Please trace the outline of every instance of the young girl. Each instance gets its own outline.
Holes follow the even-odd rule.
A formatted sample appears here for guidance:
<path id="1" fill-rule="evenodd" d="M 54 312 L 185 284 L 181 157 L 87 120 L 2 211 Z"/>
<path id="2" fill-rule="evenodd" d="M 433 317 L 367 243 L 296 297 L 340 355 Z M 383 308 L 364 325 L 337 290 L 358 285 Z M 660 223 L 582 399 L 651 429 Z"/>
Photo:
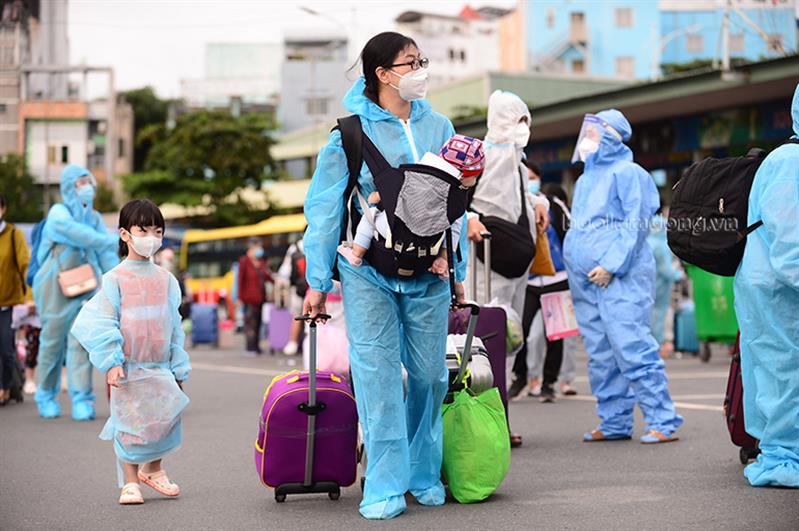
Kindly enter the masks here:
<path id="1" fill-rule="evenodd" d="M 184 349 L 184 335 L 178 310 L 181 300 L 180 290 L 176 279 L 166 270 L 152 263 L 150 259 L 161 246 L 165 222 L 157 206 L 149 200 L 132 200 L 121 209 L 119 220 L 119 255 L 125 260 L 103 276 L 101 288 L 81 310 L 71 332 L 89 353 L 92 364 L 105 375 L 111 388 L 110 417 L 100 435 L 103 440 L 113 440 L 119 466 L 120 504 L 143 504 L 140 481 L 169 498 L 179 496 L 180 490 L 161 467 L 161 458 L 179 448 L 182 439 L 181 412 L 190 401 L 181 388 L 190 370 L 189 356 Z"/>

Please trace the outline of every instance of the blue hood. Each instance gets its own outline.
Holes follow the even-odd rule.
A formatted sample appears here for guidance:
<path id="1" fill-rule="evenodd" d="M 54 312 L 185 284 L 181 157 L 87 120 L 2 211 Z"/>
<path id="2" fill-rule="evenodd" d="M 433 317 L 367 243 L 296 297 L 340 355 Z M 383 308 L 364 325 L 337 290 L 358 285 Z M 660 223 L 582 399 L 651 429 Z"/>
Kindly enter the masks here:
<path id="1" fill-rule="evenodd" d="M 605 130 L 600 142 L 599 148 L 597 152 L 588 157 L 585 166 L 586 170 L 595 166 L 608 165 L 624 160 L 633 161 L 632 151 L 622 142 L 630 140 L 632 133 L 632 129 L 630 124 L 621 112 L 615 109 L 609 109 L 597 113 L 597 116 L 617 131 L 622 137 L 622 141 L 609 131 Z"/>
<path id="2" fill-rule="evenodd" d="M 362 75 L 356 81 L 343 99 L 343 105 L 350 112 L 370 121 L 377 121 L 397 119 L 395 116 L 375 103 L 364 94 L 365 86 L 365 79 Z M 431 105 L 425 100 L 416 100 L 411 102 L 411 108 L 410 119 L 412 122 L 420 119 L 431 112 Z"/>
<path id="3" fill-rule="evenodd" d="M 81 222 L 86 222 L 90 219 L 90 215 L 93 211 L 93 205 L 91 204 L 84 206 L 79 199 L 77 195 L 76 182 L 79 178 L 87 175 L 91 177 L 92 184 L 96 189 L 96 178 L 85 168 L 78 165 L 70 164 L 64 168 L 61 175 L 60 182 L 60 190 L 63 204 L 67 206 L 75 220 Z"/>
<path id="4" fill-rule="evenodd" d="M 792 102 L 791 110 L 793 125 L 793 129 L 795 136 L 799 137 L 799 83 L 797 85 Z"/>

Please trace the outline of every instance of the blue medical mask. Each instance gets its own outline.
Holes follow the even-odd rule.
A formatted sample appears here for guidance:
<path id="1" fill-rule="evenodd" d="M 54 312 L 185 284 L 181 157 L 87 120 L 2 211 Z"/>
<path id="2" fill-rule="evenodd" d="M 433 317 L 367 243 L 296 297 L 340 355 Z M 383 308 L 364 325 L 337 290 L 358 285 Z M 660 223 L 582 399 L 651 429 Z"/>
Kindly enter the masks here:
<path id="1" fill-rule="evenodd" d="M 264 254 L 264 249 L 260 247 L 258 247 L 254 252 L 254 256 L 259 259 L 263 258 Z"/>
<path id="2" fill-rule="evenodd" d="M 540 179 L 537 179 L 533 180 L 529 180 L 528 185 L 528 190 L 531 194 L 536 195 L 540 192 L 541 187 L 541 183 Z"/>
<path id="3" fill-rule="evenodd" d="M 85 205 L 91 204 L 95 196 L 95 191 L 94 186 L 90 185 L 83 185 L 77 189 L 77 195 L 81 202 Z"/>

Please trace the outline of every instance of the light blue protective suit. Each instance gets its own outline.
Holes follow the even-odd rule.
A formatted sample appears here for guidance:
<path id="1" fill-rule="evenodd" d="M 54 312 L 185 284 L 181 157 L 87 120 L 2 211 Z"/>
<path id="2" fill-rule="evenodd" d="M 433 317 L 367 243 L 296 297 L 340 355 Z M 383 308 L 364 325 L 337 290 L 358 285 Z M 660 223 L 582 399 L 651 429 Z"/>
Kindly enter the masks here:
<path id="1" fill-rule="evenodd" d="M 589 357 L 589 380 L 597 402 L 596 410 L 601 422 L 598 429 L 608 438 L 629 437 L 633 430 L 633 412 L 636 402 L 642 410 L 647 427 L 669 436 L 684 422 L 676 412 L 669 393 L 664 364 L 658 353 L 660 349 L 649 328 L 654 291 L 655 265 L 651 250 L 646 243 L 649 221 L 659 206 L 659 197 L 651 176 L 632 160 L 632 151 L 605 128 L 598 151 L 587 157 L 583 174 L 576 183 L 570 229 L 565 239 L 564 252 L 575 312 Z M 630 124 L 618 110 L 601 111 L 598 116 L 628 140 L 632 133 Z M 614 275 L 607 289 L 588 281 L 587 274 L 599 265 Z"/>
<path id="2" fill-rule="evenodd" d="M 339 131 L 333 131 L 326 146 L 322 148 L 304 207 L 308 225 L 304 238 L 307 262 L 307 279 L 312 289 L 333 292 L 333 268 L 337 262 L 340 273 L 351 364 L 358 409 L 368 460 L 365 489 L 359 512 L 366 518 L 381 519 L 394 517 L 405 510 L 405 492 L 409 491 L 424 505 L 444 504 L 444 489 L 440 479 L 442 452 L 441 405 L 447 389 L 445 355 L 449 293 L 448 283 L 432 273 L 406 280 L 384 277 L 367 263 L 355 268 L 337 255 L 344 208 L 344 193 L 348 178 L 347 163 Z M 351 112 L 360 116 L 364 130 L 391 165 L 415 162 L 409 136 L 400 120 L 364 96 L 364 79 L 359 78 L 345 97 L 344 105 Z M 409 125 L 418 158 L 428 151 L 437 152 L 454 131 L 449 119 L 432 111 L 427 101 L 417 100 L 412 103 Z M 375 190 L 372 176 L 364 163 L 357 183 L 365 197 Z M 465 254 L 456 266 L 456 277 L 462 281 L 466 271 Z M 403 400 L 402 364 L 408 372 L 407 400 Z M 465 229 L 461 234 L 461 248 L 465 249 Z"/>
<path id="3" fill-rule="evenodd" d="M 181 412 L 190 401 L 175 382 L 187 380 L 190 369 L 189 357 L 184 348 L 184 335 L 178 310 L 181 302 L 179 283 L 170 272 L 146 260 L 132 260 L 128 259 L 104 275 L 101 288 L 80 311 L 71 330 L 72 334 L 89 353 L 91 362 L 103 375 L 114 366 L 122 366 L 125 377 L 119 388 L 111 389 L 110 416 L 100 435 L 103 440 L 113 440 L 115 452 L 120 462 L 144 464 L 161 458 L 179 448 L 182 438 Z M 119 466 L 119 487 L 124 486 L 124 476 Z"/>
<path id="4" fill-rule="evenodd" d="M 68 334 L 73 322 L 83 303 L 91 297 L 91 293 L 68 299 L 62 294 L 57 277 L 60 269 L 66 270 L 88 262 L 93 266 L 99 283 L 102 273 L 111 269 L 119 262 L 116 252 L 118 239 L 107 233 L 100 214 L 89 205 L 83 205 L 77 194 L 76 182 L 81 176 L 90 175 L 94 186 L 97 182 L 87 169 L 76 165 L 68 165 L 62 172 L 60 186 L 62 202 L 52 206 L 47 216 L 38 252 L 38 259 L 41 266 L 34 279 L 33 295 L 42 323 L 37 373 L 37 391 L 35 397 L 40 415 L 47 418 L 60 416 L 60 406 L 56 399 L 60 388 L 60 372 L 66 358 L 69 391 L 72 398 L 72 416 L 77 420 L 90 420 L 94 418 L 94 398 L 91 381 L 92 368 L 85 350 Z"/>
<path id="5" fill-rule="evenodd" d="M 666 221 L 661 214 L 654 216 L 647 241 L 652 251 L 656 265 L 655 296 L 651 320 L 652 333 L 658 343 L 663 345 L 665 332 L 665 321 L 670 304 L 672 287 L 674 283 L 682 278 L 682 272 L 673 267 L 672 254 L 667 242 Z"/>
<path id="6" fill-rule="evenodd" d="M 745 474 L 752 486 L 774 486 L 799 487 L 799 144 L 786 144 L 770 153 L 757 171 L 749 197 L 748 224 L 763 220 L 763 225 L 748 236 L 744 257 L 735 278 L 735 308 L 740 326 L 744 408 L 746 432 L 759 439 L 761 455 L 745 469 Z M 797 86 L 791 109 L 795 138 L 799 138 L 799 86 Z"/>

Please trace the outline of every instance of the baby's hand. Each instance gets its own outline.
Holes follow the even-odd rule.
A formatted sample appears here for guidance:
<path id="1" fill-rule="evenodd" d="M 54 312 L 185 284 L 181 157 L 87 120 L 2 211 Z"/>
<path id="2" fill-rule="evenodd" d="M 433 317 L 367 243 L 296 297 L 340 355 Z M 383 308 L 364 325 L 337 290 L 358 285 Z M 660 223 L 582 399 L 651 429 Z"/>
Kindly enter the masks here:
<path id="1" fill-rule="evenodd" d="M 370 205 L 376 205 L 381 202 L 379 201 L 381 200 L 379 192 L 375 191 L 376 192 L 373 192 L 369 195 L 367 200 Z"/>
<path id="2" fill-rule="evenodd" d="M 443 278 L 447 278 L 449 273 L 448 268 L 448 262 L 446 258 L 442 257 L 437 257 L 430 268 L 429 271 L 442 277 Z"/>
<path id="3" fill-rule="evenodd" d="M 125 375 L 122 366 L 117 366 L 110 368 L 106 375 L 107 382 L 110 386 L 118 388 L 120 387 L 119 379 L 124 379 Z"/>

